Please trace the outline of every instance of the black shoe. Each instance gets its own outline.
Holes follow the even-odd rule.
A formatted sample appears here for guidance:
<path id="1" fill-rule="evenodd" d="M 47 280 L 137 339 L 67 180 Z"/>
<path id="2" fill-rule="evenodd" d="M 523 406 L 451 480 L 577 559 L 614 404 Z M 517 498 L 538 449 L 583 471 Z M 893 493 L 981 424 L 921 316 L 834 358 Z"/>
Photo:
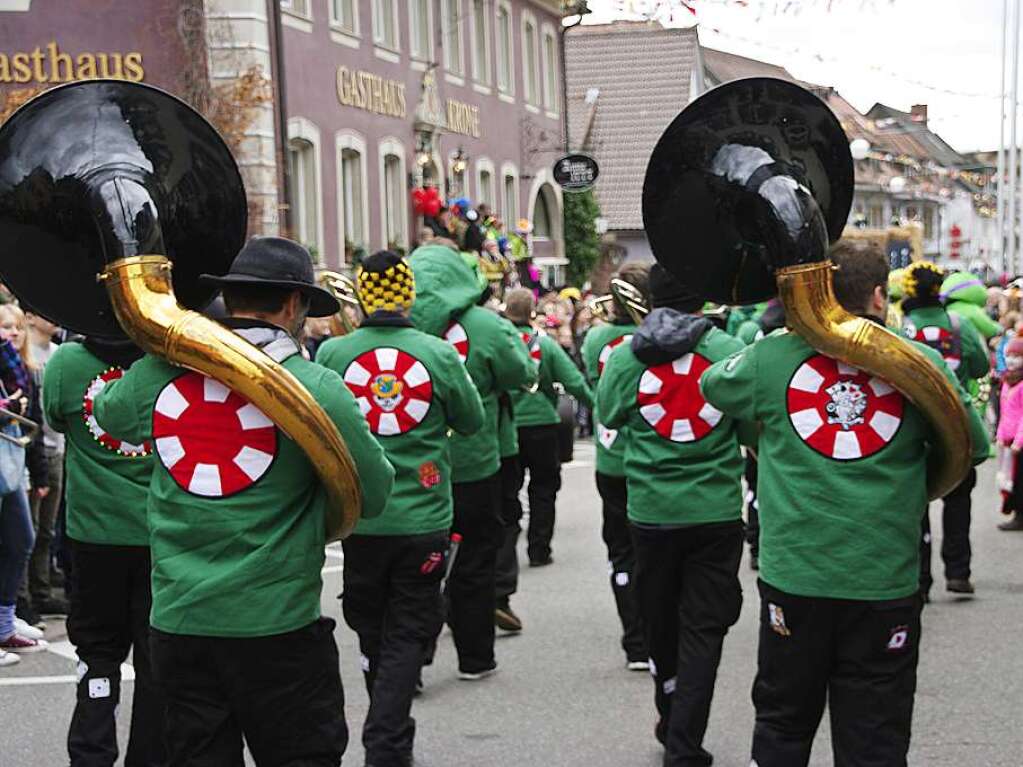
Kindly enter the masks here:
<path id="1" fill-rule="evenodd" d="M 655 737 L 662 745 L 666 745 L 667 727 L 666 721 L 662 718 L 657 721 L 654 730 Z"/>
<path id="2" fill-rule="evenodd" d="M 44 615 L 49 615 L 66 616 L 70 610 L 66 599 L 52 596 L 42 601 L 37 604 L 38 611 Z"/>
<path id="3" fill-rule="evenodd" d="M 494 615 L 496 627 L 506 632 L 515 633 L 521 632 L 523 628 L 522 620 L 512 610 L 507 602 L 496 607 Z"/>
<path id="4" fill-rule="evenodd" d="M 543 558 L 533 559 L 531 558 L 529 563 L 530 567 L 542 567 L 552 565 L 554 562 L 552 555 L 548 555 Z"/>
<path id="5" fill-rule="evenodd" d="M 998 524 L 997 528 L 1002 531 L 1023 531 L 1023 514 L 1016 513 L 1011 520 Z"/>
<path id="6" fill-rule="evenodd" d="M 948 579 L 946 586 L 947 591 L 953 593 L 963 595 L 973 595 L 976 591 L 968 578 L 962 579 L 957 578 L 955 579 Z"/>

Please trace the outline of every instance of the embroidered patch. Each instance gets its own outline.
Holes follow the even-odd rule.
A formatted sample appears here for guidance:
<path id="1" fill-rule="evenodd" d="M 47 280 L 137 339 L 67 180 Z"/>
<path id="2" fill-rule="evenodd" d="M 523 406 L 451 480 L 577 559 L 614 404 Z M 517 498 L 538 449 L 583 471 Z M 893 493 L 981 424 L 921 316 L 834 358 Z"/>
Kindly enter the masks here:
<path id="1" fill-rule="evenodd" d="M 722 413 L 705 400 L 699 388 L 699 381 L 704 371 L 710 367 L 710 361 L 701 355 L 691 352 L 673 361 L 647 368 L 640 378 L 637 397 L 640 415 L 661 437 L 679 443 L 695 442 L 706 436 L 716 427 L 723 417 Z"/>
<path id="2" fill-rule="evenodd" d="M 676 689 L 677 681 L 677 677 L 673 677 L 669 679 L 664 681 L 662 685 L 662 688 L 665 695 L 672 695 Z"/>
<path id="3" fill-rule="evenodd" d="M 431 552 L 426 559 L 420 566 L 420 570 L 423 575 L 429 574 L 437 570 L 443 562 L 443 554 L 440 552 Z"/>
<path id="4" fill-rule="evenodd" d="M 277 454 L 278 444 L 276 427 L 264 413 L 246 399 L 216 380 L 194 372 L 188 372 L 167 384 L 157 397 L 153 417 L 153 434 L 157 454 L 162 464 L 181 488 L 195 495 L 214 498 L 226 497 L 249 488 L 265 475 Z"/>
<path id="5" fill-rule="evenodd" d="M 431 377 L 425 366 L 415 357 L 401 350 L 390 347 L 381 347 L 363 352 L 348 365 L 343 374 L 344 381 L 353 394 L 374 435 L 389 436 L 407 433 L 420 424 L 429 411 L 433 393 Z"/>
<path id="6" fill-rule="evenodd" d="M 452 322 L 445 331 L 444 335 L 444 339 L 454 347 L 462 363 L 465 364 L 469 354 L 470 346 L 467 334 L 463 326 L 457 322 Z"/>
<path id="7" fill-rule="evenodd" d="M 782 606 L 772 603 L 768 603 L 769 622 L 772 629 L 776 633 L 782 636 L 790 636 L 791 632 L 787 626 L 785 621 L 785 617 Z"/>
<path id="8" fill-rule="evenodd" d="M 615 574 L 615 584 L 620 587 L 628 586 L 629 582 L 629 572 L 619 572 Z"/>
<path id="9" fill-rule="evenodd" d="M 617 429 L 609 429 L 598 422 L 597 425 L 597 432 L 598 440 L 605 449 L 610 450 L 617 438 L 619 433 Z"/>
<path id="10" fill-rule="evenodd" d="M 818 453 L 837 460 L 846 461 L 869 457 L 878 452 L 891 442 L 901 425 L 904 408 L 904 397 L 886 382 L 834 359 L 818 354 L 809 358 L 797 368 L 788 385 L 787 406 L 790 421 L 800 439 Z"/>
<path id="11" fill-rule="evenodd" d="M 892 628 L 886 648 L 888 652 L 899 652 L 903 651 L 907 648 L 909 640 L 909 626 L 902 625 Z"/>
<path id="12" fill-rule="evenodd" d="M 76 665 L 76 671 L 77 683 L 80 683 L 87 674 L 89 668 L 88 664 L 83 661 L 79 661 Z"/>
<path id="13" fill-rule="evenodd" d="M 597 366 L 598 372 L 598 378 L 602 374 L 607 361 L 615 348 L 622 344 L 628 344 L 631 340 L 633 334 L 626 334 L 615 339 L 609 342 L 602 347 L 599 353 Z"/>
<path id="14" fill-rule="evenodd" d="M 909 325 L 907 330 L 915 340 L 925 344 L 939 353 L 952 371 L 956 371 L 961 363 L 961 346 L 956 335 L 947 329 L 937 326 L 927 326 L 919 328 Z"/>
<path id="15" fill-rule="evenodd" d="M 82 414 L 90 433 L 97 442 L 106 448 L 123 456 L 130 457 L 144 457 L 150 455 L 153 447 L 147 441 L 140 445 L 135 445 L 116 438 L 109 434 L 99 426 L 94 414 L 94 404 L 95 398 L 109 382 L 119 379 L 125 374 L 121 367 L 111 367 L 94 378 L 89 384 L 83 398 L 83 409 Z"/>
<path id="16" fill-rule="evenodd" d="M 88 681 L 88 693 L 90 699 L 99 699 L 111 697 L 111 684 L 109 678 L 104 677 L 100 678 L 93 678 Z"/>
<path id="17" fill-rule="evenodd" d="M 418 472 L 419 474 L 419 482 L 423 487 L 428 489 L 434 487 L 440 483 L 441 479 L 441 474 L 439 469 L 434 462 L 429 461 L 420 465 Z"/>

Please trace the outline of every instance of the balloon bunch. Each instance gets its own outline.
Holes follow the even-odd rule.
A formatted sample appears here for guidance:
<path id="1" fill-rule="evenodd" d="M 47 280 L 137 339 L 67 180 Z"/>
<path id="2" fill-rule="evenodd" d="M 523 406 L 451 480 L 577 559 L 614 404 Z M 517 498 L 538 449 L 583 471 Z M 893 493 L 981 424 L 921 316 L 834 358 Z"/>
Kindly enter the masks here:
<path id="1" fill-rule="evenodd" d="M 454 215 L 459 216 L 463 214 L 472 208 L 472 205 L 469 199 L 463 196 L 461 197 L 450 199 L 448 205 Z"/>
<path id="2" fill-rule="evenodd" d="M 436 187 L 430 186 L 425 188 L 421 187 L 413 189 L 411 193 L 413 204 L 413 209 L 415 214 L 427 217 L 435 217 L 440 213 L 442 206 L 442 201 L 439 193 Z"/>

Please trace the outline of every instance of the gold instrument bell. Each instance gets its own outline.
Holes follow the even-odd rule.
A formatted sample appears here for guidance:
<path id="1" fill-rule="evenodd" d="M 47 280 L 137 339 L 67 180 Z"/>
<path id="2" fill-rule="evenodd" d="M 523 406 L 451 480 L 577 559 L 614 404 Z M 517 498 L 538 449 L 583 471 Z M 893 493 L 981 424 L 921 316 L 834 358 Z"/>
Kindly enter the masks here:
<path id="1" fill-rule="evenodd" d="M 304 450 L 327 491 L 326 538 L 331 541 L 349 534 L 360 516 L 361 496 L 353 461 L 334 423 L 292 374 L 243 338 L 198 313 L 214 296 L 198 279 L 200 273 L 224 275 L 245 240 L 247 204 L 240 174 L 228 148 L 216 131 L 189 105 L 152 86 L 111 80 L 73 82 L 47 91 L 25 104 L 0 129 L 0 275 L 25 307 L 75 332 L 98 337 L 131 339 L 146 352 L 215 379 L 247 398 Z"/>
<path id="2" fill-rule="evenodd" d="M 924 412 L 938 439 L 928 467 L 928 489 L 931 499 L 944 496 L 960 483 L 970 469 L 971 449 L 967 415 L 951 382 L 918 348 L 886 328 L 845 311 L 834 296 L 828 248 L 842 236 L 852 202 L 854 177 L 848 139 L 830 108 L 810 92 L 793 83 L 771 78 L 753 78 L 726 83 L 697 98 L 676 117 L 659 140 L 648 163 L 642 199 L 644 223 L 655 259 L 708 300 L 728 304 L 750 304 L 778 295 L 785 309 L 787 324 L 819 352 L 885 379 Z"/>

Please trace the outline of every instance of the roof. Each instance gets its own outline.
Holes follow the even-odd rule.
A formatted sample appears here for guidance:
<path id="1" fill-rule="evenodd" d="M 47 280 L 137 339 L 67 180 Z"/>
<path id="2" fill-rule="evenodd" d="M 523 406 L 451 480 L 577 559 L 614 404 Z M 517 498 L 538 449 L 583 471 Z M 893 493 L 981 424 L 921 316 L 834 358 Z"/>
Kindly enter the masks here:
<path id="1" fill-rule="evenodd" d="M 610 24 L 576 26 L 566 34 L 566 82 L 571 148 L 593 155 L 601 168 L 594 194 L 611 230 L 642 230 L 641 197 L 647 162 L 656 143 L 667 126 L 690 100 L 690 87 L 695 72 L 698 83 L 702 82 L 697 29 L 667 29 L 654 22 L 617 22 Z"/>
<path id="2" fill-rule="evenodd" d="M 798 82 L 784 67 L 713 49 L 702 47 L 701 51 L 704 63 L 704 69 L 708 82 L 708 86 L 717 85 L 733 80 L 751 77 L 772 77 L 794 82 Z"/>
<path id="3" fill-rule="evenodd" d="M 877 102 L 867 113 L 867 117 L 874 121 L 875 127 L 880 134 L 887 137 L 898 136 L 901 141 L 910 140 L 907 149 L 916 149 L 904 152 L 919 159 L 929 159 L 944 167 L 962 167 L 970 164 L 969 160 L 954 149 L 928 127 L 926 120 L 918 120 L 912 114 L 901 111 Z"/>

